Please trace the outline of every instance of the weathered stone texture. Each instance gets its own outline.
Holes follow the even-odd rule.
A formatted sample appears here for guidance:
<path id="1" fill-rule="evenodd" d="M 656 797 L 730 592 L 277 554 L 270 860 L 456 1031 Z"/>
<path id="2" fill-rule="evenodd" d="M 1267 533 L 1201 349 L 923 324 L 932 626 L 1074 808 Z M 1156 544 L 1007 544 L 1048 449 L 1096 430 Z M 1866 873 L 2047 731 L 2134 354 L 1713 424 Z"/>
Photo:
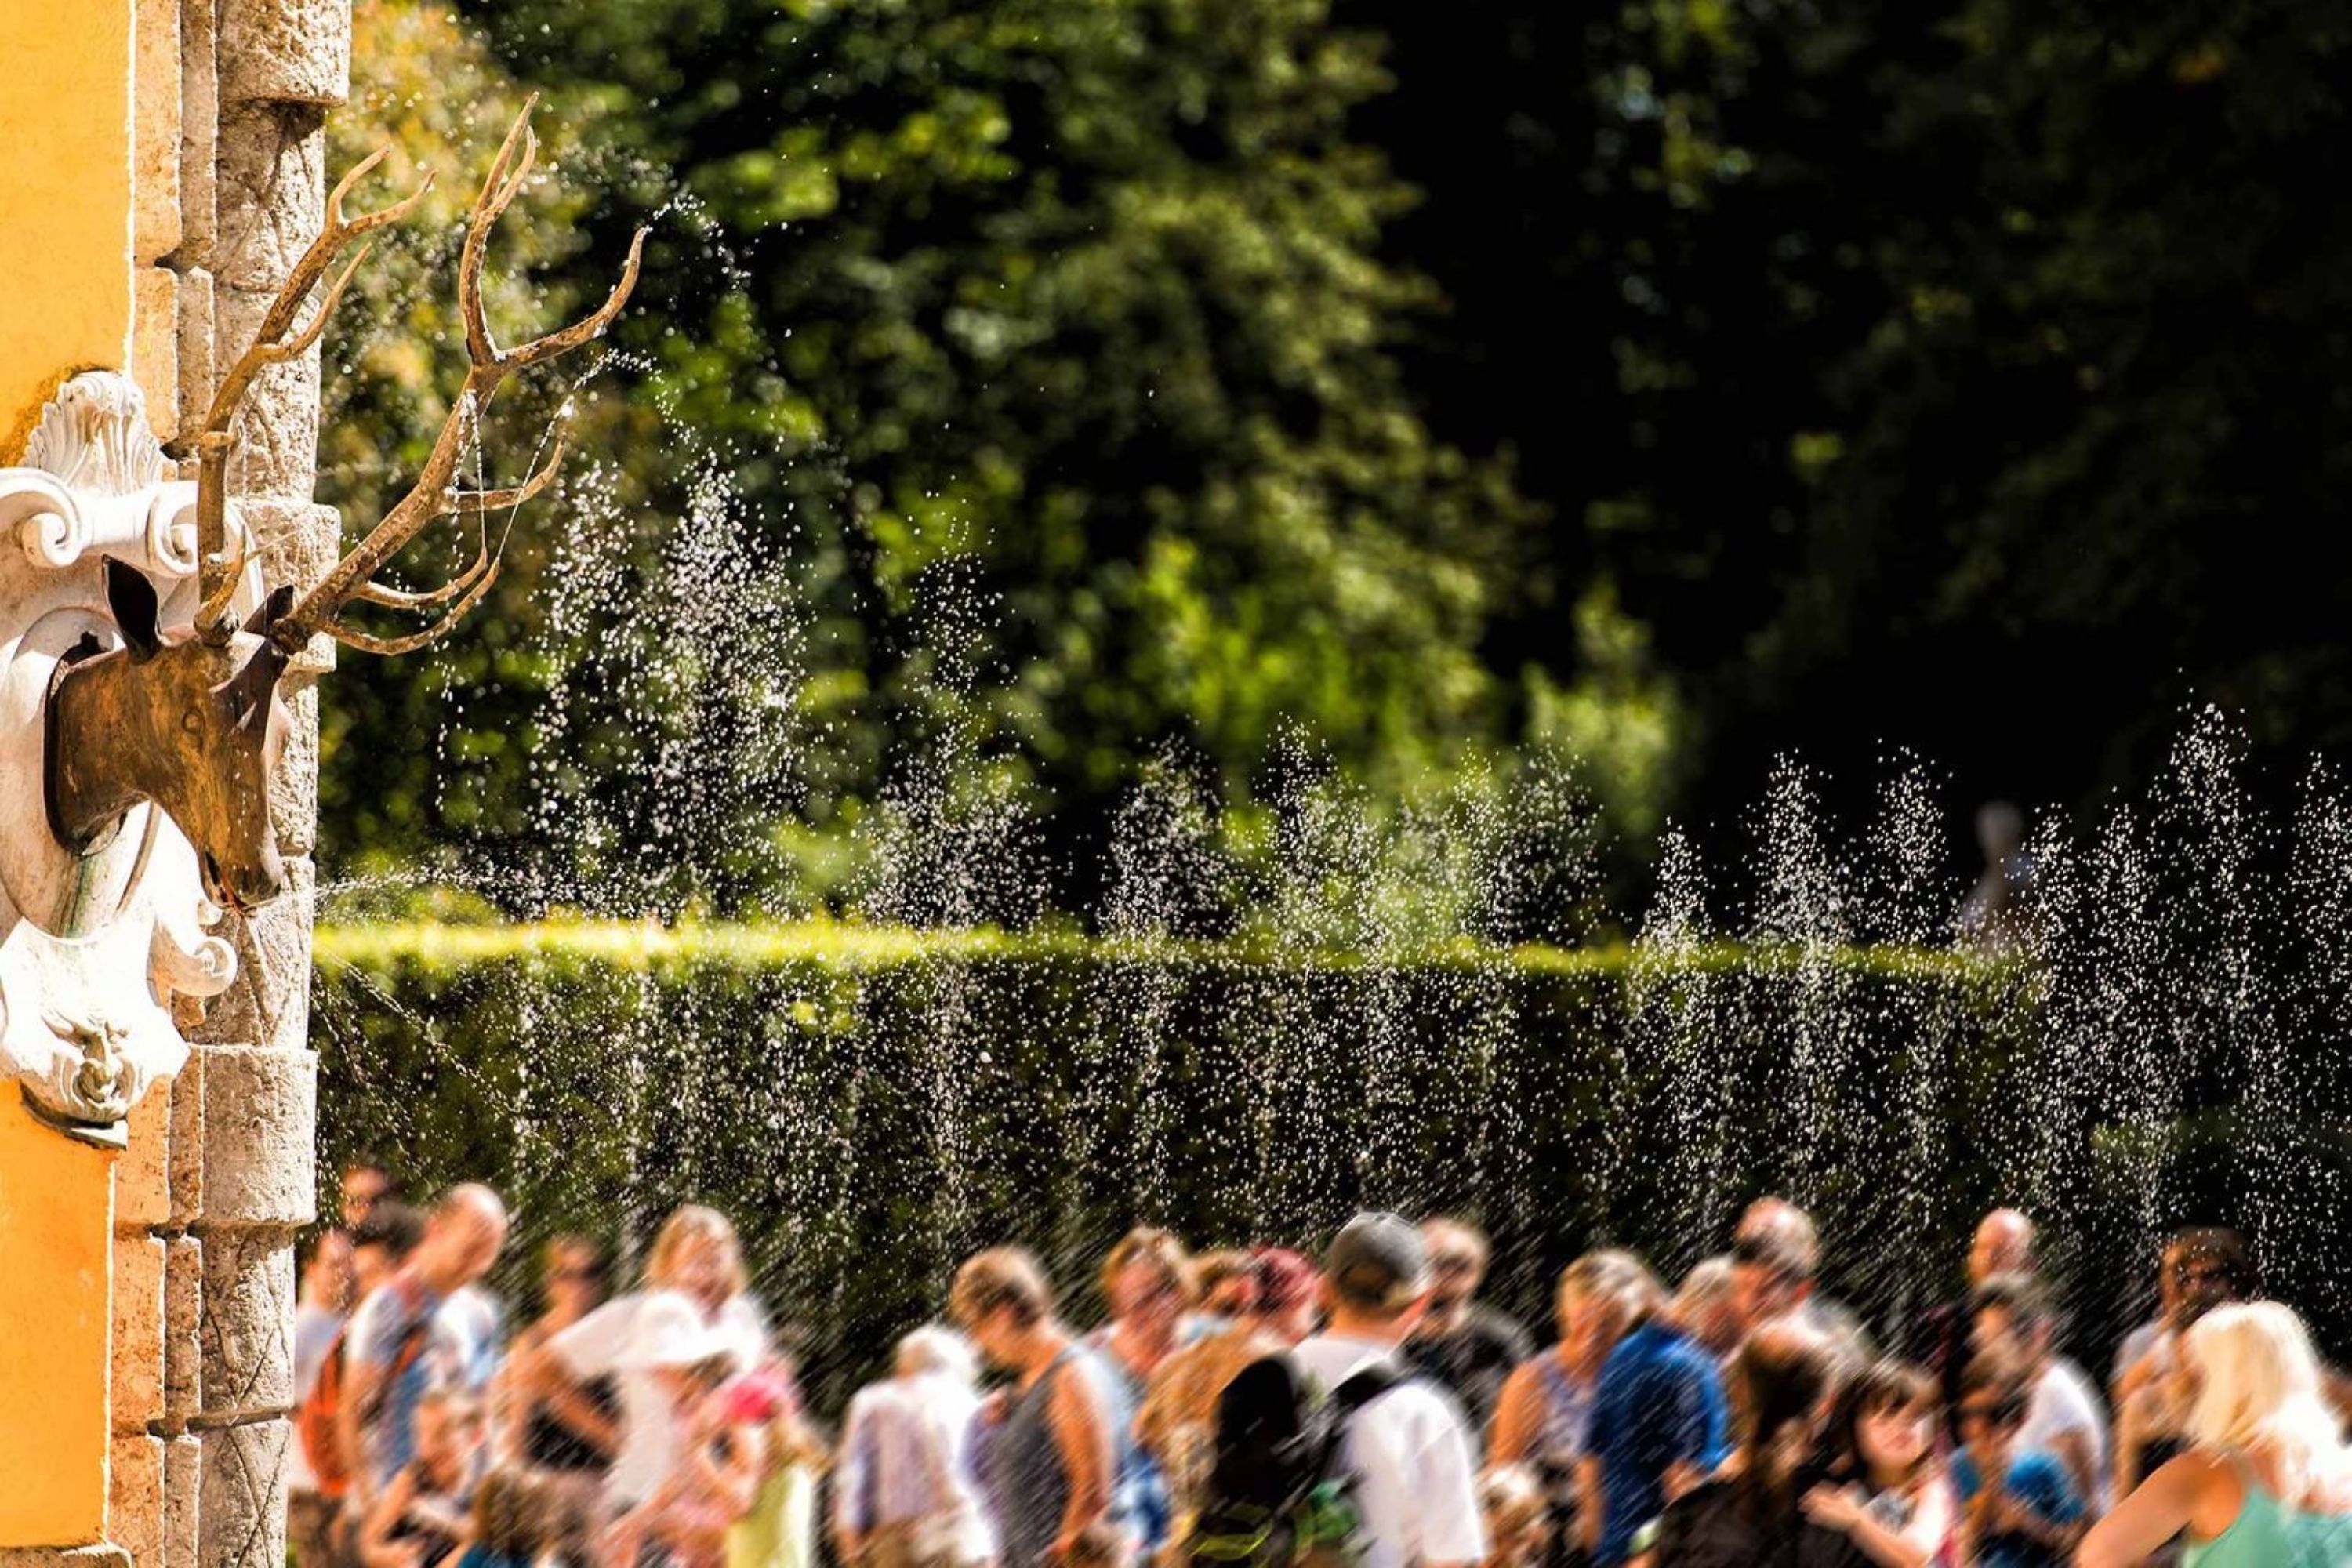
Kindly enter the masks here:
<path id="1" fill-rule="evenodd" d="M 268 781 L 271 821 L 282 856 L 307 858 L 316 845 L 317 773 L 320 738 L 319 694 L 316 686 L 307 680 L 284 695 L 289 717 L 278 762 Z"/>
<path id="2" fill-rule="evenodd" d="M 203 1243 L 192 1237 L 174 1237 L 167 1244 L 164 1287 L 164 1410 L 161 1425 L 176 1432 L 196 1417 L 200 1407 L 200 1328 L 204 1307 Z"/>
<path id="3" fill-rule="evenodd" d="M 201 1391 L 199 1421 L 206 1425 L 281 1414 L 293 1404 L 290 1332 L 295 1290 L 295 1270 L 286 1232 L 263 1231 L 206 1237 L 203 1253 L 205 1304 L 199 1329 Z"/>
<path id="4" fill-rule="evenodd" d="M 181 15 L 180 217 L 182 236 L 178 252 L 183 264 L 206 267 L 217 236 L 216 186 L 218 100 L 215 52 L 216 28 L 213 0 L 184 0 Z"/>
<path id="5" fill-rule="evenodd" d="M 205 1209 L 197 1229 L 210 1240 L 227 1226 L 301 1226 L 314 1219 L 313 1160 L 316 1072 L 315 1057 L 308 1051 L 231 1047 L 205 1047 L 208 1103 L 205 1152 Z"/>
<path id="6" fill-rule="evenodd" d="M 113 1245 L 113 1304 L 111 1326 L 110 1415 L 116 1432 L 144 1434 L 149 1425 L 164 1415 L 163 1284 L 167 1245 L 160 1238 L 143 1236 L 118 1237 Z"/>
<path id="7" fill-rule="evenodd" d="M 310 975 L 309 958 L 316 872 L 306 857 L 287 859 L 285 895 L 240 921 L 232 916 L 231 939 L 238 957 L 237 972 L 226 991 L 207 1000 L 205 1016 L 194 1037 L 200 1044 L 261 1047 L 299 1056 L 306 1049 Z M 263 1119 L 269 1115 L 295 1111 L 293 1104 L 242 1110 L 216 1079 L 207 1085 L 207 1096 L 218 1104 L 207 1112 L 208 1127 L 230 1118 L 236 1130 L 233 1136 L 208 1133 L 205 1151 L 206 1216 L 245 1217 L 236 1193 L 223 1198 L 221 1184 L 236 1179 L 214 1166 L 221 1152 L 236 1147 L 235 1137 L 269 1143 L 299 1136 L 307 1146 L 312 1125 L 305 1099 L 300 1121 L 272 1129 Z M 207 1060 L 208 1076 L 221 1070 L 219 1059 Z M 275 1222 L 279 1216 L 272 1214 L 252 1216 Z"/>
<path id="8" fill-rule="evenodd" d="M 224 102 L 234 104 L 256 100 L 331 106 L 344 102 L 349 93 L 350 42 L 350 0 L 222 0 L 220 16 L 220 89 Z"/>
<path id="9" fill-rule="evenodd" d="M 285 1562 L 285 1482 L 290 1428 L 285 1420 L 272 1419 L 203 1431 L 198 1552 L 207 1568 L 280 1568 Z"/>
<path id="10" fill-rule="evenodd" d="M 182 427 L 205 416 L 212 393 L 214 367 L 213 307 L 213 282 L 208 270 L 192 268 L 178 272 L 176 352 L 178 410 Z M 193 458 L 183 466 L 183 477 L 194 479 L 196 470 Z"/>
<path id="11" fill-rule="evenodd" d="M 205 1079 L 203 1052 L 194 1050 L 172 1085 L 167 1162 L 172 1209 L 167 1223 L 175 1227 L 185 1227 L 202 1212 L 204 1198 L 203 1145 L 205 1121 Z"/>
<path id="12" fill-rule="evenodd" d="M 120 1546 L 105 1544 L 64 1548 L 33 1547 L 0 1547 L 0 1568 L 131 1568 L 131 1559 Z"/>
<path id="13" fill-rule="evenodd" d="M 200 1437 L 181 1435 L 166 1441 L 164 1455 L 164 1501 L 163 1520 L 163 1568 L 192 1568 L 199 1562 L 201 1489 L 203 1448 Z M 155 1568 L 142 1561 L 140 1568 Z"/>
<path id="14" fill-rule="evenodd" d="M 135 275 L 133 349 L 131 373 L 148 405 L 152 426 L 160 439 L 171 439 L 180 427 L 178 350 L 179 335 L 178 276 L 163 268 L 147 268 Z"/>
<path id="15" fill-rule="evenodd" d="M 165 1555 L 165 1444 L 163 1439 L 141 1432 L 116 1434 L 110 1453 L 109 1501 L 110 1533 L 115 1544 L 121 1546 L 141 1568 L 163 1562 Z"/>
<path id="16" fill-rule="evenodd" d="M 182 0 L 138 0 L 136 17 L 133 161 L 133 258 L 141 266 L 152 265 L 177 248 L 182 241 L 181 190 L 182 77 L 180 58 Z"/>
<path id="17" fill-rule="evenodd" d="M 233 331 L 228 310 L 223 312 L 224 337 L 239 347 L 250 340 L 251 327 L 322 226 L 325 192 L 323 143 L 317 111 L 263 104 L 224 104 L 220 132 L 218 235 L 210 268 L 221 290 L 257 296 L 242 319 L 243 331 Z"/>
<path id="18" fill-rule="evenodd" d="M 149 1227 L 168 1224 L 171 1208 L 168 1169 L 171 1084 L 168 1080 L 155 1083 L 131 1110 L 126 1123 L 126 1147 L 115 1168 L 114 1221 L 118 1235 L 143 1237 Z"/>

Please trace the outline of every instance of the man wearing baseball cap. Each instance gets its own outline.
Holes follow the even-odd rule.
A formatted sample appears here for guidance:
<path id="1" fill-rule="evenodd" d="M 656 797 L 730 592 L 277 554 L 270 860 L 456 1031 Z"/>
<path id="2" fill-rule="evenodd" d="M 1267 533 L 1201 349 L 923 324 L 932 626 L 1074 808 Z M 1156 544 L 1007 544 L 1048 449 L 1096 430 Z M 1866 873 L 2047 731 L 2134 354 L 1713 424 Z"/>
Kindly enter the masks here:
<path id="1" fill-rule="evenodd" d="M 1428 1305 L 1432 1271 L 1420 1229 L 1394 1214 L 1360 1214 L 1341 1229 L 1324 1257 L 1323 1290 L 1330 1320 L 1325 1331 L 1301 1342 L 1294 1353 L 1304 1371 L 1328 1391 L 1373 1365 L 1393 1365 L 1401 1381 L 1362 1405 L 1349 1419 L 1340 1452 L 1341 1463 L 1352 1478 L 1365 1535 L 1361 1568 L 1465 1568 L 1484 1560 L 1486 1542 L 1475 1493 L 1474 1447 L 1465 1420 L 1452 1398 L 1432 1383 L 1411 1375 L 1401 1349 Z"/>

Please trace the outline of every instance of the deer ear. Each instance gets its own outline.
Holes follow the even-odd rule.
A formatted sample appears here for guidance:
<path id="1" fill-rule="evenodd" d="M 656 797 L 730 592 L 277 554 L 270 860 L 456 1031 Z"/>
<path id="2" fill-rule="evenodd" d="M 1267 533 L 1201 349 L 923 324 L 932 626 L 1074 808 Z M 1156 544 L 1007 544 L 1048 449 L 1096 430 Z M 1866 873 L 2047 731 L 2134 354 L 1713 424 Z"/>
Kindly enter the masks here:
<path id="1" fill-rule="evenodd" d="M 292 584 L 282 584 L 268 595 L 256 608 L 244 624 L 243 629 L 248 633 L 264 634 L 289 611 L 295 596 L 295 590 Z"/>
<path id="2" fill-rule="evenodd" d="M 233 725 L 242 731 L 258 716 L 265 727 L 273 690 L 287 664 L 289 656 L 273 643 L 265 642 L 254 651 L 242 667 L 218 689 L 227 698 Z"/>
<path id="3" fill-rule="evenodd" d="M 146 574 L 110 555 L 105 560 L 109 608 L 135 663 L 153 656 L 162 646 L 158 629 L 159 601 L 154 586 Z"/>

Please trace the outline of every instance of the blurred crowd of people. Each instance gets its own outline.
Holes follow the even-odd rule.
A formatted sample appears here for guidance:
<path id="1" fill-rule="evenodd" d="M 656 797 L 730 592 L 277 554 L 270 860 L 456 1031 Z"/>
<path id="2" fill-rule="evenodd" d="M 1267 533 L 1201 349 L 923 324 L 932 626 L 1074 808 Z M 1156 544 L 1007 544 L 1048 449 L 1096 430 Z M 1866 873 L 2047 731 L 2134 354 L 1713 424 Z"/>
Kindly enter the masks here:
<path id="1" fill-rule="evenodd" d="M 2103 1389 L 2063 1355 L 2028 1217 L 2001 1209 L 1977 1227 L 1960 1297 L 1885 1333 L 1892 1355 L 1820 1288 L 1821 1241 L 1802 1209 L 1769 1196 L 1745 1211 L 1725 1252 L 1668 1288 L 1639 1257 L 1606 1248 L 1575 1259 L 1559 1276 L 1549 1344 L 1479 1298 L 1490 1264 L 1486 1237 L 1459 1218 L 1360 1215 L 1314 1257 L 1274 1244 L 1193 1254 L 1166 1230 L 1138 1228 L 1111 1247 L 1095 1279 L 1107 1319 L 1087 1332 L 1064 1321 L 1058 1284 L 1021 1247 L 985 1250 L 957 1269 L 938 1321 L 910 1327 L 884 1376 L 855 1394 L 835 1434 L 820 1429 L 748 1283 L 734 1227 L 712 1209 L 683 1206 L 658 1226 L 633 1288 L 614 1295 L 597 1244 L 564 1236 L 541 1249 L 540 1314 L 513 1331 L 482 1282 L 508 1240 L 499 1195 L 468 1183 L 412 1210 L 376 1163 L 345 1169 L 341 1221 L 308 1251 L 297 1321 L 298 1438 L 289 1542 L 298 1568 L 521 1568 L 525 1564 L 946 1568 L 1318 1564 L 1319 1568 L 1730 1568 L 1734 1565 L 2352 1564 L 2352 1472 L 2337 1385 L 2289 1308 L 2263 1299 L 2245 1240 L 2222 1228 L 2179 1232 L 2158 1260 L 2158 1313 L 2123 1342 Z"/>

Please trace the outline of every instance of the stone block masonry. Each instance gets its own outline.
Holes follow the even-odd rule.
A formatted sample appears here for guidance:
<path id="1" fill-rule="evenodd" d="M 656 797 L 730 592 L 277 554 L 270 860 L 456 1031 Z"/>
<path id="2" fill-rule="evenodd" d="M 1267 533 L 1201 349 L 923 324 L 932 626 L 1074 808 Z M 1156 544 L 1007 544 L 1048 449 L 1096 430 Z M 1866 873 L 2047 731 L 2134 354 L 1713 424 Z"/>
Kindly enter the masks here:
<path id="1" fill-rule="evenodd" d="M 306 1042 L 315 808 L 317 678 L 332 661 L 317 653 L 298 662 L 284 689 L 299 729 L 269 785 L 290 885 L 287 898 L 232 932 L 240 975 L 189 1034 L 197 1046 L 179 1079 L 156 1088 L 139 1109 L 121 1165 L 116 1211 L 115 1400 L 108 1535 L 146 1568 L 281 1568 L 292 1394 L 293 1240 L 312 1219 L 315 1059 Z M 348 96 L 350 31 L 348 0 L 140 0 L 134 249 L 153 279 L 140 286 L 132 359 L 162 435 L 202 419 L 220 368 L 243 352 L 261 314 L 320 224 L 326 182 L 323 116 Z M 264 543 L 268 582 L 307 581 L 339 554 L 339 516 L 311 502 L 320 395 L 317 353 L 263 374 L 239 415 L 231 493 Z"/>

